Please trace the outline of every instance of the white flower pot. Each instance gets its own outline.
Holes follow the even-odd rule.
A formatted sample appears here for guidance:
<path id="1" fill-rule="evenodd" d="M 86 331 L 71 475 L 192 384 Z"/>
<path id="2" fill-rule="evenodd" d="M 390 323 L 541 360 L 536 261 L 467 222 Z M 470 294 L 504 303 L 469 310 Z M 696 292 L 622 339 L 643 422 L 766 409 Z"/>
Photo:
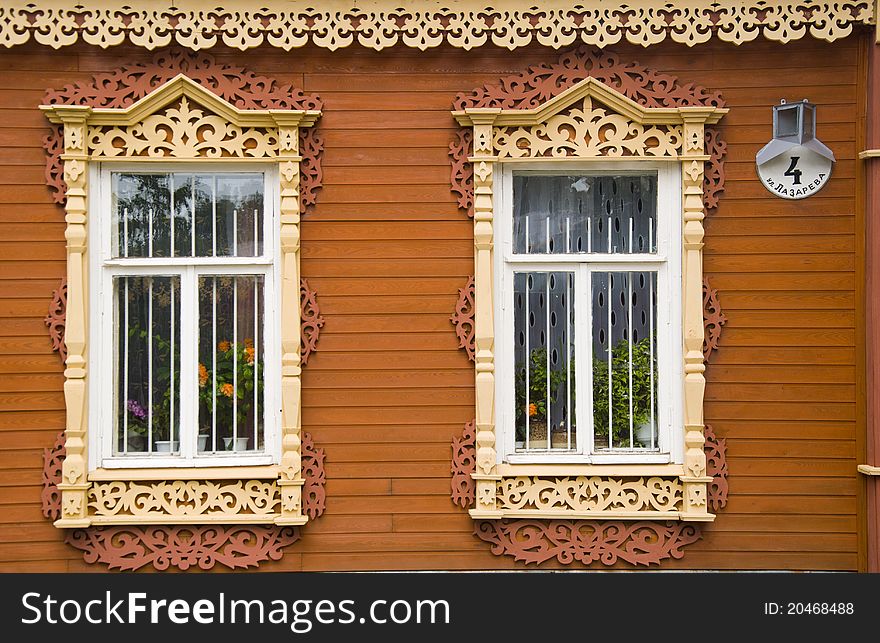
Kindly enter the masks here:
<path id="1" fill-rule="evenodd" d="M 127 433 L 127 452 L 129 453 L 136 452 L 134 453 L 144 452 L 146 449 L 146 439 L 143 435 L 130 431 Z"/>
<path id="2" fill-rule="evenodd" d="M 651 447 L 652 425 L 647 422 L 636 427 L 634 433 L 634 437 L 642 444 L 648 447 Z M 655 440 L 655 447 L 656 445 L 656 438 Z"/>
<path id="3" fill-rule="evenodd" d="M 224 445 L 225 450 L 240 451 L 247 451 L 248 437 L 239 437 L 235 438 L 227 437 L 223 437 Z M 234 445 L 232 444 L 234 439 Z"/>
<path id="4" fill-rule="evenodd" d="M 210 436 L 209 434 L 198 434 L 198 451 L 201 452 L 206 451 L 208 443 Z"/>
<path id="5" fill-rule="evenodd" d="M 179 447 L 179 440 L 169 441 L 171 440 L 164 440 L 162 441 L 154 441 L 154 451 L 157 452 L 165 452 L 165 453 L 178 451 Z"/>

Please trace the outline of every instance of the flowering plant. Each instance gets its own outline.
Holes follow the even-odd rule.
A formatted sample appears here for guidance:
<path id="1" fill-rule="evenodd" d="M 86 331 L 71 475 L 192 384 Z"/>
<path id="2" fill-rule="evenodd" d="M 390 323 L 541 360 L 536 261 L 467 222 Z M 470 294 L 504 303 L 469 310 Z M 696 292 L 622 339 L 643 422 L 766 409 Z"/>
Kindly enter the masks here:
<path id="1" fill-rule="evenodd" d="M 210 432 L 212 412 L 216 405 L 218 422 L 232 424 L 232 414 L 235 409 L 240 432 L 252 422 L 251 413 L 255 400 L 255 387 L 257 401 L 261 400 L 263 391 L 263 368 L 256 363 L 257 355 L 252 339 L 248 338 L 236 344 L 226 340 L 218 342 L 216 349 L 216 367 L 213 372 L 203 363 L 199 363 L 198 371 L 199 399 L 206 413 L 200 413 L 202 434 Z"/>
<path id="2" fill-rule="evenodd" d="M 136 400 L 130 398 L 127 402 L 127 411 L 129 415 L 128 422 L 128 429 L 130 433 L 141 435 L 146 435 L 148 430 L 147 423 L 147 410 Z"/>

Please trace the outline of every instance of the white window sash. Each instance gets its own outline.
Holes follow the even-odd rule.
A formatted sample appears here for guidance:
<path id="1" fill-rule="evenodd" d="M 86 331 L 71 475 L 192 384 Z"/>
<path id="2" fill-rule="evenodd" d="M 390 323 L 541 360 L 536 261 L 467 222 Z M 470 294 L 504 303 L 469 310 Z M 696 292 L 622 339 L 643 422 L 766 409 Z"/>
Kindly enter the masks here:
<path id="1" fill-rule="evenodd" d="M 496 243 L 495 261 L 496 449 L 499 463 L 658 464 L 683 461 L 683 385 L 681 261 L 681 193 L 680 164 L 645 161 L 616 164 L 612 167 L 597 161 L 569 164 L 562 168 L 551 163 L 504 165 L 500 166 L 501 188 L 496 194 L 494 230 Z M 539 272 L 573 272 L 575 277 L 575 364 L 592 365 L 592 272 L 655 272 L 657 276 L 657 375 L 658 438 L 656 450 L 617 450 L 595 453 L 592 405 L 592 367 L 577 368 L 575 378 L 575 399 L 576 439 L 571 452 L 517 452 L 515 442 L 515 397 L 513 281 L 514 273 Z M 656 253 L 620 254 L 517 254 L 513 252 L 513 172 L 522 173 L 556 175 L 561 173 L 620 174 L 656 171 L 658 176 Z M 671 305 L 659 305 L 660 302 L 678 302 Z"/>
<path id="2" fill-rule="evenodd" d="M 163 164 L 127 167 L 115 165 L 91 168 L 90 180 L 93 186 L 89 230 L 93 250 L 90 265 L 93 275 L 91 293 L 93 308 L 90 316 L 89 403 L 89 450 L 98 457 L 90 458 L 90 470 L 101 468 L 192 468 L 226 466 L 249 466 L 277 464 L 280 458 L 280 309 L 279 302 L 280 267 L 275 259 L 280 256 L 280 239 L 277 231 L 279 190 L 276 169 L 272 166 L 192 166 Z M 207 173 L 249 172 L 260 171 L 264 176 L 263 256 L 255 257 L 204 257 L 112 258 L 111 191 L 110 172 L 194 172 Z M 263 450 L 259 452 L 232 452 L 208 455 L 197 455 L 198 413 L 198 277 L 211 275 L 263 276 L 263 323 L 259 330 L 264 342 L 260 368 L 263 373 Z M 180 454 L 113 455 L 118 399 L 116 337 L 119 321 L 114 316 L 113 278 L 126 276 L 176 276 L 180 278 L 180 310 L 176 312 L 180 319 L 180 418 L 175 433 L 180 442 Z"/>

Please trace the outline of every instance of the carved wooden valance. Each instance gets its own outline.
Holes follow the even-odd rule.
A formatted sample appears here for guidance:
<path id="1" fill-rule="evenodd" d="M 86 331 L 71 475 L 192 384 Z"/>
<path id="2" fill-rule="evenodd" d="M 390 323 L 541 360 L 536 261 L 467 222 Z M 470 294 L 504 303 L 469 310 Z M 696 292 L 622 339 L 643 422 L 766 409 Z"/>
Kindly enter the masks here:
<path id="1" fill-rule="evenodd" d="M 849 36 L 858 25 L 875 25 L 875 5 L 871 0 L 680 0 L 674 3 L 660 3 L 650 0 L 583 0 L 576 5 L 562 0 L 547 0 L 539 4 L 510 0 L 460 0 L 454 3 L 426 0 L 404 5 L 393 0 L 330 0 L 319 5 L 281 0 L 265 0 L 257 6 L 238 0 L 221 4 L 199 0 L 160 6 L 147 0 L 130 0 L 123 4 L 109 0 L 84 0 L 75 6 L 61 0 L 44 0 L 37 4 L 19 0 L 0 7 L 0 44 L 10 48 L 32 40 L 58 49 L 81 41 L 104 48 L 127 43 L 150 50 L 176 44 L 198 51 L 222 44 L 242 50 L 267 45 L 288 51 L 309 44 L 334 51 L 355 44 L 378 51 L 396 45 L 423 50 L 448 45 L 468 50 L 489 45 L 513 50 L 534 43 L 548 47 L 565 48 L 581 42 L 602 48 L 622 41 L 646 47 L 668 40 L 693 46 L 714 39 L 739 44 L 760 38 L 783 43 L 809 36 L 831 42 Z"/>

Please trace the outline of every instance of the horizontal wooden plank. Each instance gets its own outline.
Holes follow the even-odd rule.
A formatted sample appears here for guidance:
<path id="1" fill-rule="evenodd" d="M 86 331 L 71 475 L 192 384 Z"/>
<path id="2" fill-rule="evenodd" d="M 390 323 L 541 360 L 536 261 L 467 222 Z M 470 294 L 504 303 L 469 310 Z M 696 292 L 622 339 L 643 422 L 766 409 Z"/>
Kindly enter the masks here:
<path id="1" fill-rule="evenodd" d="M 714 383 L 707 389 L 705 400 L 710 401 L 738 400 L 751 402 L 756 401 L 781 401 L 788 402 L 797 401 L 832 402 L 855 401 L 855 386 L 844 384 L 800 384 L 784 383 L 772 384 L 768 383 L 760 384 L 730 384 Z"/>
<path id="2" fill-rule="evenodd" d="M 808 420 L 812 419 L 831 420 L 850 420 L 855 421 L 856 409 L 854 402 L 820 403 L 790 402 L 752 402 L 745 404 L 730 400 L 726 401 L 706 401 L 705 410 L 706 417 L 726 419 L 749 419 Z"/>
<path id="3" fill-rule="evenodd" d="M 713 387 L 718 383 L 740 383 L 749 384 L 772 383 L 792 384 L 811 383 L 832 383 L 851 384 L 856 382 L 854 366 L 825 365 L 820 369 L 809 367 L 788 366 L 784 370 L 768 365 L 717 365 L 710 357 L 710 365 L 707 369 L 706 376 L 709 387 Z"/>
<path id="4" fill-rule="evenodd" d="M 852 441 L 856 439 L 856 423 L 849 421 L 831 421 L 812 419 L 808 421 L 776 421 L 763 418 L 759 420 L 741 419 L 725 419 L 707 416 L 706 422 L 711 425 L 718 436 L 733 439 L 760 439 L 805 440 L 843 440 Z"/>

